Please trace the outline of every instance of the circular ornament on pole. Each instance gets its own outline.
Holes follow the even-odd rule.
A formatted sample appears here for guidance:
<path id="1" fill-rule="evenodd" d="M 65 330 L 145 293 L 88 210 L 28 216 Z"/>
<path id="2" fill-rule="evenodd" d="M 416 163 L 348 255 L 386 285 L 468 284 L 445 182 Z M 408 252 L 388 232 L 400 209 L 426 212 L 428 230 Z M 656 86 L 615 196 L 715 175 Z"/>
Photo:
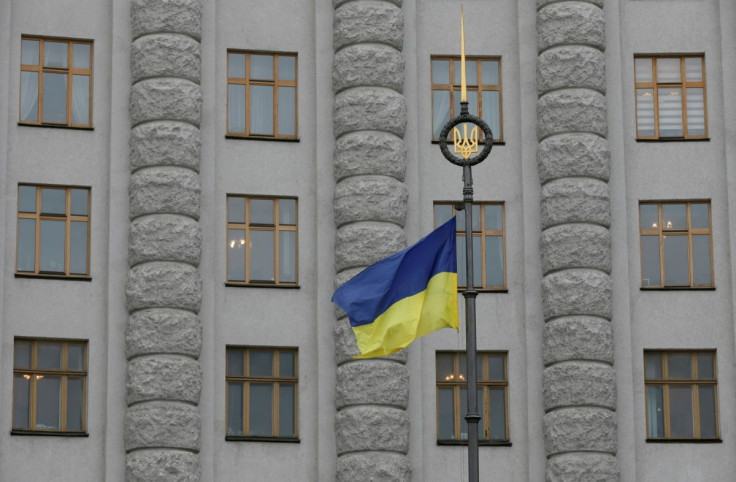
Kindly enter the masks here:
<path id="1" fill-rule="evenodd" d="M 467 112 L 467 102 L 461 102 L 461 114 L 447 122 L 441 131 L 439 143 L 441 152 L 448 161 L 459 166 L 472 166 L 478 164 L 487 158 L 493 146 L 493 134 L 491 129 L 482 119 Z M 483 148 L 479 151 L 478 127 L 483 131 L 484 139 Z M 453 148 L 448 147 L 448 135 L 453 131 Z M 468 124 L 475 125 L 468 136 L 467 130 Z M 463 133 L 457 126 L 462 125 Z M 477 155 L 471 157 L 476 151 Z"/>

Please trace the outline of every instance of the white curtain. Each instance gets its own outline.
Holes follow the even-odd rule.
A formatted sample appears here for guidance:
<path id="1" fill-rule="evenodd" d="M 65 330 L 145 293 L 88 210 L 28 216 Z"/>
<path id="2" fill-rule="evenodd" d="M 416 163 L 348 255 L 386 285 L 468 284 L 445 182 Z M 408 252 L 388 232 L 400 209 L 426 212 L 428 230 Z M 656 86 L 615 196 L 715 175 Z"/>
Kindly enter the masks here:
<path id="1" fill-rule="evenodd" d="M 75 75 L 73 76 L 72 95 L 72 124 L 85 125 L 89 124 L 89 76 Z"/>
<path id="2" fill-rule="evenodd" d="M 20 117 L 22 121 L 38 121 L 38 73 L 34 72 L 22 72 L 21 85 L 21 115 Z"/>
<path id="3" fill-rule="evenodd" d="M 274 134 L 273 127 L 273 87 L 260 85 L 251 85 L 250 90 L 250 122 L 251 120 L 250 131 L 251 134 L 259 134 L 270 135 Z"/>

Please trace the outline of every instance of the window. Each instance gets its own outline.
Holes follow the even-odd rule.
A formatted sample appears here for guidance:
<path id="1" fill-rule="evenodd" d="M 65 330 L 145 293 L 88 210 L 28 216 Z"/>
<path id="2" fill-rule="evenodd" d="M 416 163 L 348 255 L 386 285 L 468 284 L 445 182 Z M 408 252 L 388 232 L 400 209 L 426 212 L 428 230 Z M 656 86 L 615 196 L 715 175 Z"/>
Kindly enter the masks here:
<path id="1" fill-rule="evenodd" d="M 87 342 L 75 340 L 53 340 L 16 338 L 14 343 L 13 390 L 13 418 L 12 427 L 13 433 L 41 432 L 58 433 L 86 433 Z"/>
<path id="2" fill-rule="evenodd" d="M 293 198 L 285 198 L 229 195 L 227 211 L 227 276 L 228 284 L 297 286 L 297 200 Z"/>
<path id="3" fill-rule="evenodd" d="M 702 139 L 707 138 L 707 120 L 704 55 L 649 56 L 635 56 L 635 66 L 636 114 L 637 120 L 637 139 L 665 139 L 669 138 Z"/>
<path id="4" fill-rule="evenodd" d="M 245 439 L 285 439 L 291 441 L 298 441 L 298 360 L 296 348 L 233 347 L 227 347 L 226 383 L 227 387 L 227 438 L 232 440 Z"/>
<path id="5" fill-rule="evenodd" d="M 495 142 L 503 142 L 502 119 L 501 57 L 476 57 L 466 56 L 466 75 L 468 108 L 470 113 L 479 117 L 487 123 L 493 132 Z M 459 56 L 432 56 L 431 61 L 433 129 L 432 141 L 438 141 L 443 126 L 452 118 L 460 114 L 461 86 L 461 64 Z"/>
<path id="6" fill-rule="evenodd" d="M 228 136 L 279 139 L 297 139 L 297 53 L 268 53 L 228 50 Z"/>
<path id="7" fill-rule="evenodd" d="M 481 418 L 478 427 L 478 438 L 481 443 L 508 442 L 509 438 L 507 421 L 508 397 L 507 352 L 482 352 L 478 351 L 476 372 L 478 382 L 477 405 Z M 467 440 L 467 423 L 464 418 L 467 411 L 467 383 L 466 379 L 467 361 L 466 352 L 437 352 L 436 357 L 437 411 L 437 438 L 440 443 Z"/>
<path id="8" fill-rule="evenodd" d="M 714 286 L 712 263 L 712 247 L 710 201 L 672 201 L 668 202 L 640 202 L 641 267 L 642 288 L 653 288 L 681 287 L 689 288 L 708 288 Z"/>
<path id="9" fill-rule="evenodd" d="M 483 291 L 506 290 L 505 255 L 505 207 L 503 202 L 480 202 L 472 204 L 473 214 L 473 275 L 475 288 Z M 465 255 L 465 218 L 464 213 L 455 211 L 456 202 L 435 202 L 434 207 L 434 213 L 435 227 L 438 227 L 457 214 L 457 231 L 458 281 L 459 287 L 465 287 L 467 281 Z"/>
<path id="10" fill-rule="evenodd" d="M 16 275 L 28 275 L 75 278 L 87 278 L 89 273 L 89 252 L 90 188 L 41 185 L 19 185 L 18 196 L 17 256 Z"/>
<path id="11" fill-rule="evenodd" d="M 21 44 L 20 124 L 49 125 L 90 128 L 92 124 L 92 41 L 22 36 Z"/>
<path id="12" fill-rule="evenodd" d="M 647 439 L 719 439 L 717 400 L 716 355 L 715 351 L 644 351 L 646 398 L 647 430 Z"/>

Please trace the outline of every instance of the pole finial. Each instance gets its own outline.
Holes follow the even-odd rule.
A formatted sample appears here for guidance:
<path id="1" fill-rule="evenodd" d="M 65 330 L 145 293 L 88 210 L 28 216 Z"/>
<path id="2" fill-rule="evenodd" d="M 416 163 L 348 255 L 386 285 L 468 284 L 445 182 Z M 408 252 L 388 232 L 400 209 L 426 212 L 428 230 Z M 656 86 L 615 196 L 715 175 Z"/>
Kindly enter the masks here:
<path id="1" fill-rule="evenodd" d="M 465 53 L 465 45 L 464 24 L 464 20 L 463 7 L 461 4 L 461 102 L 467 102 L 467 89 L 466 76 Z"/>

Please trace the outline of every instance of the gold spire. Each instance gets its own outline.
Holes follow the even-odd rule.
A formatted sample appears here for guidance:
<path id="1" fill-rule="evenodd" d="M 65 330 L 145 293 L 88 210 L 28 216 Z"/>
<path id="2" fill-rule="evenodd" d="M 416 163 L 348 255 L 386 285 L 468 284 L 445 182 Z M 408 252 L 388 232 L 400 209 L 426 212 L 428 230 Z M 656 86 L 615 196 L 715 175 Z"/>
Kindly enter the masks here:
<path id="1" fill-rule="evenodd" d="M 466 74 L 465 55 L 465 45 L 464 26 L 463 7 L 461 4 L 461 102 L 467 102 Z"/>

